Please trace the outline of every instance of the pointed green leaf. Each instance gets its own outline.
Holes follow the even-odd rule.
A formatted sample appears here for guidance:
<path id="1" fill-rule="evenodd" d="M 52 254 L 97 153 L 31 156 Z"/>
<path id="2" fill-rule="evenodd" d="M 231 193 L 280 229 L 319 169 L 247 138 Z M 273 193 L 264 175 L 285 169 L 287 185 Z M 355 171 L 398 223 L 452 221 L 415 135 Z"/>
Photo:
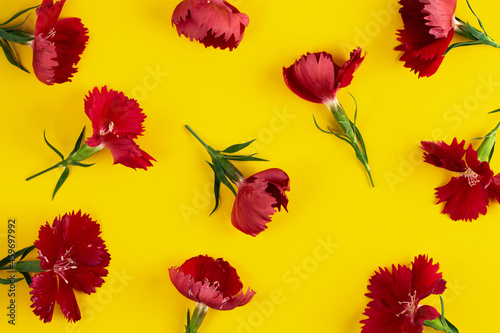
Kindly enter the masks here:
<path id="1" fill-rule="evenodd" d="M 66 180 L 68 176 L 70 171 L 68 167 L 66 166 L 57 183 L 53 193 L 52 200 L 53 200 L 57 192 Z"/>
<path id="2" fill-rule="evenodd" d="M 14 253 L 15 254 L 11 256 L 7 256 L 1 260 L 0 261 L 0 267 L 4 266 L 14 260 L 18 257 L 20 256 L 22 257 L 18 260 L 21 260 L 30 252 L 34 249 L 35 249 L 35 246 L 33 245 L 28 247 L 27 247 L 20 250 Z"/>
<path id="3" fill-rule="evenodd" d="M 220 183 L 221 184 L 220 180 L 218 178 L 214 167 L 212 163 L 208 162 L 207 162 L 210 166 L 214 172 L 214 190 L 215 202 L 215 206 L 211 213 L 208 215 L 210 216 L 215 212 L 219 205 Z"/>
<path id="4" fill-rule="evenodd" d="M 466 46 L 479 45 L 484 43 L 481 41 L 477 41 L 476 39 L 476 41 L 458 42 L 450 45 L 444 55 L 445 55 L 450 51 L 455 48 L 460 47 Z"/>
<path id="5" fill-rule="evenodd" d="M 488 112 L 490 114 L 491 113 L 495 113 L 500 111 L 500 109 L 498 109 Z"/>
<path id="6" fill-rule="evenodd" d="M 220 163 L 216 158 L 212 157 L 212 162 L 215 170 L 216 176 L 220 181 L 222 183 L 228 187 L 233 193 L 236 197 L 236 192 L 234 188 L 226 176 Z"/>
<path id="7" fill-rule="evenodd" d="M 479 24 L 481 28 L 484 32 L 486 35 L 486 32 L 483 25 L 481 21 L 472 8 L 468 0 L 466 0 L 468 6 L 471 11 L 478 21 Z"/>
<path id="8" fill-rule="evenodd" d="M 33 40 L 33 37 L 29 34 L 25 32 L 18 30 L 7 31 L 0 29 L 0 38 L 1 38 L 14 43 L 23 44 L 25 43 Z"/>
<path id="9" fill-rule="evenodd" d="M 32 281 L 30 274 L 26 272 L 21 272 L 21 273 L 23 276 L 25 280 L 28 285 L 28 287 L 31 285 Z"/>
<path id="10" fill-rule="evenodd" d="M 9 23 L 21 15 L 28 11 L 36 8 L 40 6 L 38 5 L 22 10 L 19 12 L 15 14 L 9 19 L 5 22 L 1 24 L 0 25 L 1 26 L 5 25 Z"/>
<path id="11" fill-rule="evenodd" d="M 17 58 L 13 49 L 11 48 L 9 43 L 3 39 L 1 39 L 0 44 L 0 46 L 4 52 L 5 55 L 8 61 L 13 65 L 28 73 L 29 73 L 29 71 L 21 65 Z"/>
<path id="12" fill-rule="evenodd" d="M 28 14 L 24 20 L 20 23 L 14 26 L 7 28 L 3 29 L 6 31 L 10 31 L 18 28 L 24 24 L 27 20 L 31 14 L 32 13 Z"/>
<path id="13" fill-rule="evenodd" d="M 77 152 L 81 146 L 83 139 L 85 131 L 85 126 L 84 126 L 75 144 L 74 148 L 70 154 L 68 155 L 71 155 Z"/>
<path id="14" fill-rule="evenodd" d="M 490 152 L 490 154 L 488 158 L 488 163 L 490 163 L 491 159 L 492 158 L 495 147 L 495 144 L 493 144 L 493 146 Z"/>
<path id="15" fill-rule="evenodd" d="M 234 153 L 239 151 L 250 145 L 250 144 L 256 140 L 257 139 L 254 139 L 252 140 L 244 143 L 232 145 L 228 147 L 221 152 L 225 153 Z"/>
<path id="16" fill-rule="evenodd" d="M 89 167 L 94 165 L 95 163 L 90 164 L 86 164 L 75 161 L 72 161 L 67 164 L 70 165 L 71 165 L 83 167 Z"/>
<path id="17" fill-rule="evenodd" d="M 46 138 L 45 131 L 44 129 L 44 138 L 45 142 L 49 147 L 50 148 L 62 159 L 63 162 L 65 160 L 63 155 L 54 147 L 50 144 Z"/>
<path id="18" fill-rule="evenodd" d="M 252 157 L 256 154 L 248 155 L 228 155 L 222 154 L 223 156 L 229 160 L 244 161 L 268 161 L 268 160 L 255 157 Z"/>
<path id="19" fill-rule="evenodd" d="M 335 133 L 334 133 L 330 128 L 329 131 L 323 130 L 318 124 L 314 116 L 313 114 L 313 119 L 316 126 L 321 132 L 328 134 L 337 134 Z"/>
<path id="20" fill-rule="evenodd" d="M 19 281 L 23 280 L 23 278 L 18 278 L 13 280 L 0 278 L 0 284 L 7 285 L 11 284 L 12 283 L 17 283 Z"/>

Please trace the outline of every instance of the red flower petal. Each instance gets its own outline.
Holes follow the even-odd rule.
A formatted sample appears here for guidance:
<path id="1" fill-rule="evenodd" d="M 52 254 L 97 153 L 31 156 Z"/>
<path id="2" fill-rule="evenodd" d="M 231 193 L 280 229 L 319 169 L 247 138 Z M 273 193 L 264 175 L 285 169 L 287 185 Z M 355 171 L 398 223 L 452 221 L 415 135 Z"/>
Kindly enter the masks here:
<path id="1" fill-rule="evenodd" d="M 53 5 L 52 0 L 45 0 L 37 10 L 38 15 L 33 43 L 33 66 L 34 72 L 38 79 L 42 82 L 49 85 L 71 81 L 70 79 L 77 70 L 76 65 L 79 61 L 88 40 L 88 31 L 78 18 L 68 18 L 57 21 L 65 1 L 60 1 Z"/>
<path id="2" fill-rule="evenodd" d="M 442 141 L 435 142 L 423 141 L 421 143 L 421 147 L 424 151 L 424 161 L 435 166 L 444 168 L 451 171 L 460 172 L 464 172 L 467 170 L 467 166 L 463 159 L 466 152 L 464 148 L 465 144 L 465 140 L 462 140 L 459 144 L 456 138 L 454 138 L 450 146 Z"/>
<path id="3" fill-rule="evenodd" d="M 239 230 L 254 237 L 267 228 L 267 223 L 271 221 L 271 217 L 275 212 L 276 207 L 279 211 L 282 205 L 287 210 L 288 199 L 284 191 L 289 191 L 290 188 L 288 175 L 283 171 L 279 169 L 273 168 L 258 173 L 242 181 L 238 185 L 238 192 L 232 209 L 231 218 L 232 224 Z"/>
<path id="4" fill-rule="evenodd" d="M 239 45 L 243 37 L 244 31 L 249 23 L 249 19 L 247 15 L 239 12 L 234 6 L 225 1 L 219 0 L 214 0 L 210 1 L 204 0 L 184 0 L 176 6 L 172 16 L 172 24 L 175 24 L 179 36 L 184 35 L 191 40 L 196 39 L 206 47 L 210 46 L 222 49 L 228 48 L 231 50 Z"/>
<path id="5" fill-rule="evenodd" d="M 249 288 L 246 294 L 242 293 L 242 284 L 236 270 L 225 261 L 220 258 L 216 260 L 207 256 L 198 256 L 188 260 L 178 268 L 174 267 L 169 269 L 170 279 L 178 291 L 187 298 L 197 302 L 201 302 L 209 307 L 220 310 L 229 310 L 246 304 L 252 299 L 255 292 Z"/>
<path id="6" fill-rule="evenodd" d="M 354 71 L 358 68 L 364 58 L 360 56 L 362 50 L 359 48 L 351 52 L 349 60 L 344 63 L 341 67 L 334 63 L 332 56 L 325 52 L 304 55 L 292 65 L 287 68 L 283 67 L 283 76 L 286 84 L 290 90 L 300 97 L 310 102 L 328 104 L 336 100 L 337 93 L 340 88 L 348 86 L 352 80 Z"/>
<path id="7" fill-rule="evenodd" d="M 414 260 L 412 263 L 412 287 L 416 292 L 416 296 L 419 300 L 425 298 L 432 294 L 442 294 L 446 288 L 446 281 L 442 279 L 442 273 L 438 273 L 439 267 L 439 263 L 433 264 L 432 258 L 429 260 L 427 256 L 419 255 Z"/>
<path id="8" fill-rule="evenodd" d="M 489 194 L 487 190 L 486 191 L 480 182 L 471 186 L 467 177 L 463 176 L 454 177 L 444 186 L 436 188 L 436 197 L 440 200 L 436 203 L 446 202 L 441 214 L 449 214 L 451 219 L 456 221 L 459 220 L 471 221 L 477 219 L 480 214 L 486 214 L 489 201 Z"/>
<path id="9" fill-rule="evenodd" d="M 31 285 L 29 286 L 34 289 L 30 291 L 32 303 L 30 307 L 34 308 L 33 313 L 46 323 L 51 321 L 56 302 L 57 292 L 57 276 L 52 272 L 42 272 L 33 276 Z"/>
<path id="10" fill-rule="evenodd" d="M 429 33 L 433 35 L 436 38 L 444 38 L 448 35 L 449 31 L 454 29 L 454 17 L 457 1 L 455 0 L 434 0 L 430 1 L 429 0 L 420 2 L 426 3 L 422 12 L 427 15 L 424 20 L 429 21 L 425 24 L 430 27 Z"/>
<path id="11" fill-rule="evenodd" d="M 57 297 L 57 302 L 60 306 L 63 314 L 68 320 L 68 322 L 75 322 L 81 319 L 81 314 L 74 294 L 72 286 L 66 281 L 59 278 L 58 284 Z"/>

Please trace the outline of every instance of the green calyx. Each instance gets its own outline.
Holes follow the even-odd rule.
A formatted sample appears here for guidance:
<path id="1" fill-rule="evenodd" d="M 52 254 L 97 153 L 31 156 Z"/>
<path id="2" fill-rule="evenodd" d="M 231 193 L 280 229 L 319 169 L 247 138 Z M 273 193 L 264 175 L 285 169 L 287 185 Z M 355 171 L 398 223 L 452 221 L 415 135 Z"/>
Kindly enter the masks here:
<path id="1" fill-rule="evenodd" d="M 481 30 L 475 28 L 468 23 L 456 17 L 454 18 L 459 22 L 455 27 L 455 32 L 459 35 L 468 39 L 470 41 L 462 42 L 458 42 L 450 45 L 445 53 L 445 54 L 454 48 L 458 47 L 476 45 L 486 45 L 498 48 L 500 47 L 500 45 L 496 42 L 487 34 L 483 25 L 481 21 L 475 13 L 470 5 L 470 3 L 466 0 L 469 8 L 477 20 Z"/>
<path id="2" fill-rule="evenodd" d="M 198 333 L 198 330 L 202 323 L 205 317 L 208 310 L 208 306 L 202 303 L 197 303 L 194 311 L 192 316 L 190 318 L 190 312 L 188 308 L 187 315 L 187 323 L 185 327 L 186 331 L 186 333 Z"/>
<path id="3" fill-rule="evenodd" d="M 441 307 L 441 316 L 433 320 L 426 320 L 422 325 L 427 326 L 435 329 L 436 330 L 448 333 L 459 333 L 458 329 L 444 317 L 444 307 L 442 298 L 440 295 Z"/>
<path id="4" fill-rule="evenodd" d="M 482 138 L 477 138 L 479 139 L 483 139 L 483 141 L 479 147 L 477 151 L 478 155 L 478 160 L 481 161 L 486 161 L 489 163 L 493 154 L 495 146 L 496 140 L 496 135 L 497 131 L 500 126 L 500 122 L 496 127 L 485 136 Z"/>
<path id="5" fill-rule="evenodd" d="M 26 22 L 30 14 L 29 13 L 22 22 L 11 27 L 6 27 L 4 26 L 10 23 L 17 18 L 28 11 L 33 9 L 39 7 L 39 5 L 22 10 L 15 14 L 10 18 L 6 21 L 0 25 L 0 45 L 8 61 L 13 65 L 28 73 L 29 73 L 27 69 L 23 67 L 15 51 L 11 46 L 10 43 L 14 43 L 24 45 L 30 45 L 34 38 L 32 34 L 28 33 L 25 31 L 17 29 Z"/>
<path id="6" fill-rule="evenodd" d="M 91 167 L 94 164 L 85 164 L 80 162 L 86 159 L 103 149 L 103 146 L 90 147 L 85 143 L 82 144 L 85 130 L 85 126 L 79 136 L 75 144 L 74 148 L 67 158 L 64 158 L 63 154 L 61 153 L 53 146 L 47 140 L 44 131 L 44 138 L 45 142 L 51 150 L 52 150 L 60 157 L 62 161 L 26 179 L 28 181 L 53 169 L 61 167 L 64 169 L 56 185 L 53 193 L 52 198 L 53 199 L 57 192 L 64 183 L 68 177 L 70 172 L 69 166 Z"/>
<path id="7" fill-rule="evenodd" d="M 190 132 L 205 148 L 211 158 L 211 162 L 207 162 L 214 172 L 214 184 L 215 206 L 210 215 L 218 208 L 219 202 L 220 185 L 223 184 L 231 190 L 235 196 L 237 194 L 233 184 L 238 184 L 244 177 L 241 173 L 230 161 L 267 161 L 263 159 L 255 157 L 256 153 L 249 155 L 240 155 L 234 154 L 247 147 L 255 140 L 252 140 L 244 143 L 232 145 L 221 151 L 220 150 L 216 150 L 209 146 L 187 125 L 185 126 Z"/>
<path id="8" fill-rule="evenodd" d="M 371 170 L 368 164 L 368 159 L 365 144 L 361 134 L 359 130 L 356 126 L 357 108 L 357 103 L 354 118 L 354 123 L 348 118 L 343 108 L 337 100 L 333 103 L 327 105 L 340 127 L 343 133 L 338 133 L 328 126 L 326 131 L 320 127 L 316 121 L 315 117 L 313 115 L 314 122 L 317 128 L 324 133 L 334 135 L 338 138 L 348 143 L 354 150 L 357 158 L 363 165 L 368 175 L 372 187 L 374 187 L 373 180 L 371 174 Z M 353 96 L 354 101 L 356 102 Z"/>
<path id="9" fill-rule="evenodd" d="M 24 279 L 29 286 L 32 282 L 31 277 L 29 273 L 37 273 L 42 272 L 39 260 L 29 261 L 22 261 L 31 251 L 35 249 L 33 245 L 22 249 L 16 252 L 11 254 L 0 260 L 0 271 L 5 270 L 10 277 L 6 279 L 0 277 L 0 284 L 7 285 L 18 282 Z M 15 272 L 21 273 L 22 278 L 17 278 Z M 19 259 L 16 261 L 17 257 Z"/>

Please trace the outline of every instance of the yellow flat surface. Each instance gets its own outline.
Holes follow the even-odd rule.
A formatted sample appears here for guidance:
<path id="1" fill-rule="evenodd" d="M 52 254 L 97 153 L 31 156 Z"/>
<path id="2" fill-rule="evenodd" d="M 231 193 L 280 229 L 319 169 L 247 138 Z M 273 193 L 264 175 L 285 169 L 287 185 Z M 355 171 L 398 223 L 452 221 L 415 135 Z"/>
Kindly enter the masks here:
<path id="1" fill-rule="evenodd" d="M 434 188 L 445 184 L 453 174 L 423 163 L 418 143 L 422 140 L 472 139 L 487 134 L 500 120 L 499 115 L 486 113 L 500 107 L 500 50 L 484 46 L 459 48 L 449 53 L 435 76 L 420 80 L 398 61 L 396 30 L 403 27 L 396 0 L 326 1 L 231 1 L 251 19 L 240 47 L 231 52 L 212 49 L 179 36 L 169 21 L 177 1 L 93 0 L 68 0 L 61 17 L 80 17 L 91 33 L 73 82 L 49 87 L 1 59 L 0 184 L 0 257 L 7 255 L 7 220 L 15 218 L 18 249 L 33 244 L 41 224 L 72 210 L 82 210 L 101 224 L 102 234 L 112 258 L 105 284 L 94 295 L 77 294 L 83 318 L 80 322 L 68 324 L 57 307 L 52 322 L 44 325 L 30 310 L 29 289 L 23 281 L 16 286 L 16 326 L 7 324 L 8 288 L 0 287 L 0 331 L 75 332 L 184 332 L 186 310 L 196 305 L 178 293 L 168 278 L 168 268 L 200 254 L 224 258 L 236 268 L 246 289 L 248 285 L 258 293 L 248 305 L 226 312 L 210 310 L 201 328 L 202 333 L 360 332 L 369 278 L 380 265 L 407 264 L 418 254 L 427 254 L 439 263 L 449 288 L 443 293 L 447 318 L 463 332 L 499 332 L 498 307 L 500 205 L 492 201 L 487 214 L 472 222 L 455 222 L 440 213 L 443 205 L 435 205 Z M 112 155 L 106 150 L 89 159 L 96 164 L 89 169 L 75 168 L 53 201 L 51 193 L 62 170 L 53 171 L 26 183 L 25 178 L 59 161 L 43 142 L 43 130 L 52 144 L 67 156 L 83 126 L 92 127 L 84 112 L 83 98 L 93 87 L 105 85 L 138 100 L 147 115 L 144 134 L 137 143 L 158 161 L 148 172 L 112 164 Z M 213 173 L 205 161 L 210 157 L 184 127 L 187 123 L 212 146 L 219 149 L 255 138 L 256 142 L 246 150 L 270 161 L 234 163 L 246 176 L 270 167 L 283 168 L 291 178 L 289 212 L 276 213 L 267 231 L 254 238 L 237 231 L 230 223 L 233 196 L 227 188 L 221 189 L 221 207 L 211 217 Z M 348 145 L 315 129 L 312 114 L 322 126 L 334 122 L 326 107 L 302 100 L 287 89 L 282 77 L 282 67 L 290 65 L 305 52 L 328 51 L 341 64 L 356 45 L 367 53 L 350 86 L 339 93 L 339 100 L 353 117 L 354 104 L 348 92 L 358 100 L 358 125 L 366 142 L 376 188 L 371 188 L 361 165 Z M 500 41 L 499 2 L 473 0 L 471 4 L 493 38 Z M 38 3 L 31 0 L 1 1 L 0 19 L 7 19 L 12 13 Z M 464 0 L 458 1 L 457 16 L 477 25 Z M 28 47 L 17 47 L 23 63 L 31 70 L 32 50 Z M 500 171 L 500 152 L 495 153 L 491 163 L 493 170 Z M 34 32 L 35 14 L 24 26 Z M 438 306 L 437 295 L 423 302 Z"/>

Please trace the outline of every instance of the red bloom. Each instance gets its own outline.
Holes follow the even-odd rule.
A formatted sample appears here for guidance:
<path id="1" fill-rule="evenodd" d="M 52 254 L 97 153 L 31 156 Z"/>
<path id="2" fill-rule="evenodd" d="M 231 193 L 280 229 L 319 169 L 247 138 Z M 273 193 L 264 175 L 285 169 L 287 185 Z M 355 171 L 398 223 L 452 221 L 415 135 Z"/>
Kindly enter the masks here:
<path id="1" fill-rule="evenodd" d="M 464 139 L 460 144 L 455 137 L 453 143 L 449 145 L 441 141 L 435 143 L 426 141 L 421 142 L 424 153 L 424 161 L 428 163 L 451 171 L 458 172 L 458 176 L 454 177 L 444 186 L 436 188 L 436 197 L 440 200 L 436 203 L 446 202 L 442 214 L 449 214 L 452 220 L 471 220 L 479 218 L 479 213 L 486 214 L 490 198 L 496 198 L 500 203 L 500 174 L 495 176 L 487 161 L 482 162 L 478 160 L 477 153 L 470 144 L 466 150 L 464 149 L 465 143 Z"/>
<path id="2" fill-rule="evenodd" d="M 446 281 L 442 279 L 442 273 L 438 273 L 439 263 L 434 264 L 426 256 L 420 255 L 412 261 L 412 269 L 400 265 L 396 268 L 393 264 L 391 273 L 387 268 L 382 269 L 370 278 L 369 293 L 364 294 L 371 299 L 364 313 L 368 318 L 361 321 L 364 325 L 361 333 L 422 333 L 424 321 L 441 317 L 437 310 L 431 306 L 418 304 L 421 300 L 432 294 L 442 294 L 446 288 Z"/>
<path id="3" fill-rule="evenodd" d="M 256 294 L 249 287 L 245 295 L 242 291 L 243 286 L 235 269 L 228 263 L 221 258 L 217 259 L 202 255 L 192 258 L 183 263 L 180 267 L 171 267 L 169 270 L 170 279 L 179 292 L 189 299 L 197 302 L 202 303 L 211 308 L 221 310 L 230 310 L 236 307 L 246 305 L 253 297 Z"/>
<path id="4" fill-rule="evenodd" d="M 247 15 L 238 11 L 237 9 L 226 1 L 220 0 L 185 0 L 178 4 L 173 13 L 172 18 L 172 24 L 175 24 L 179 36 L 184 35 L 192 41 L 194 39 L 205 45 L 205 47 L 211 46 L 222 49 L 228 48 L 231 50 L 237 47 L 242 40 L 245 28 L 249 23 L 249 19 Z"/>
<path id="5" fill-rule="evenodd" d="M 79 18 L 68 18 L 57 21 L 66 0 L 57 1 L 54 5 L 53 0 L 44 0 L 37 10 L 38 17 L 36 23 L 34 39 L 32 43 L 33 53 L 33 69 L 36 76 L 41 82 L 49 85 L 71 81 L 70 79 L 77 70 L 76 65 L 79 61 L 88 40 L 88 30 L 84 27 Z"/>
<path id="6" fill-rule="evenodd" d="M 104 282 L 103 277 L 107 276 L 108 272 L 105 268 L 109 265 L 110 256 L 103 241 L 100 236 L 100 226 L 86 214 L 82 215 L 80 211 L 76 213 L 66 214 L 61 218 L 56 218 L 51 227 L 48 223 L 40 228 L 39 238 L 34 244 L 38 251 L 42 272 L 35 275 L 30 286 L 34 289 L 30 292 L 33 312 L 45 322 L 51 321 L 56 301 L 60 306 L 62 311 L 67 320 L 75 322 L 82 319 L 73 289 L 89 294 L 95 292 L 95 288 L 101 286 Z"/>
<path id="7" fill-rule="evenodd" d="M 398 41 L 402 42 L 394 50 L 405 52 L 399 59 L 405 63 L 404 67 L 409 68 L 421 77 L 427 77 L 432 75 L 436 72 L 444 58 L 444 55 L 454 35 L 456 0 L 400 0 L 399 3 L 403 6 L 400 10 L 404 25 L 404 30 L 398 30 Z"/>
<path id="8" fill-rule="evenodd" d="M 271 217 L 275 212 L 276 207 L 280 211 L 282 205 L 286 211 L 287 209 L 288 199 L 284 191 L 290 191 L 290 181 L 288 176 L 282 169 L 272 168 L 257 173 L 238 182 L 238 190 L 233 207 L 231 217 L 232 224 L 239 230 L 254 237 L 267 228 L 267 223 L 271 221 Z"/>
<path id="9" fill-rule="evenodd" d="M 97 87 L 85 98 L 85 112 L 92 122 L 93 132 L 93 136 L 86 141 L 87 145 L 90 147 L 102 146 L 110 149 L 114 159 L 114 164 L 119 163 L 128 167 L 146 169 L 152 165 L 151 161 L 156 161 L 151 156 L 141 149 L 134 141 L 144 130 L 142 123 L 146 117 L 135 100 L 127 98 L 123 93 L 112 90 L 108 91 L 106 86 L 103 86 L 101 93 Z"/>
<path id="10" fill-rule="evenodd" d="M 315 103 L 322 103 L 328 105 L 335 102 L 338 90 L 349 85 L 352 81 L 353 75 L 364 59 L 361 55 L 361 48 L 357 48 L 351 52 L 350 57 L 341 67 L 334 62 L 331 54 L 324 52 L 304 55 L 292 65 L 287 68 L 283 67 L 283 76 L 286 84 L 290 90 L 300 97 L 308 101 Z"/>

